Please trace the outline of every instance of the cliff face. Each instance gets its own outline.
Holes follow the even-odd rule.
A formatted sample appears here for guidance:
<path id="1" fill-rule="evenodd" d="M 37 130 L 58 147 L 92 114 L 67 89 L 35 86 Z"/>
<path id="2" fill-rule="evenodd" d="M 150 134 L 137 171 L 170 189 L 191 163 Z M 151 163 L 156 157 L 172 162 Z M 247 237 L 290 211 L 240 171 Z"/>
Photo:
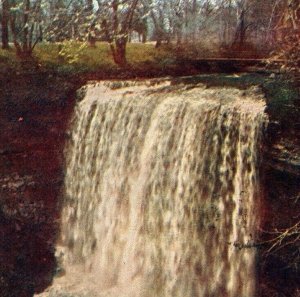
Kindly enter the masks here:
<path id="1" fill-rule="evenodd" d="M 58 230 L 63 174 L 63 151 L 66 134 L 67 124 L 73 111 L 75 92 L 85 80 L 66 78 L 47 73 L 37 73 L 1 78 L 0 91 L 0 267 L 0 289 L 2 297 L 30 297 L 35 292 L 41 292 L 51 283 L 56 267 L 54 252 L 54 246 Z M 259 76 L 246 75 L 234 78 L 220 75 L 185 79 L 184 83 L 204 83 L 208 85 L 228 85 L 242 88 L 260 84 L 266 95 L 270 122 L 265 137 L 266 141 L 263 152 L 262 174 L 265 198 L 261 242 L 273 240 L 275 234 L 270 234 L 275 230 L 285 230 L 300 221 L 300 195 L 299 191 L 300 179 L 299 90 L 296 84 L 283 83 L 281 79 L 266 79 Z M 259 250 L 260 257 L 258 265 L 261 296 L 267 297 L 272 296 L 298 296 L 300 279 L 299 269 L 300 257 L 300 245 L 295 234 L 287 239 L 293 242 L 281 248 L 268 251 L 271 247 L 270 243 L 262 244 Z"/>
<path id="2" fill-rule="evenodd" d="M 264 214 L 261 237 L 263 244 L 260 250 L 260 260 L 259 262 L 261 297 L 275 296 L 299 296 L 300 288 L 300 196 L 300 110 L 299 83 L 289 83 L 280 80 L 275 81 L 265 86 L 264 90 L 267 98 L 267 112 L 270 120 L 265 137 L 265 146 L 263 150 L 263 161 L 262 165 L 264 196 Z"/>
<path id="3" fill-rule="evenodd" d="M 55 268 L 54 245 L 56 237 L 58 224 L 60 193 L 63 176 L 63 151 L 66 126 L 73 106 L 69 92 L 76 87 L 59 77 L 54 77 L 45 73 L 34 74 L 30 73 L 10 78 L 2 78 L 0 88 L 0 190 L 0 289 L 2 297 L 23 297 L 32 296 L 34 291 L 41 291 L 50 284 Z"/>

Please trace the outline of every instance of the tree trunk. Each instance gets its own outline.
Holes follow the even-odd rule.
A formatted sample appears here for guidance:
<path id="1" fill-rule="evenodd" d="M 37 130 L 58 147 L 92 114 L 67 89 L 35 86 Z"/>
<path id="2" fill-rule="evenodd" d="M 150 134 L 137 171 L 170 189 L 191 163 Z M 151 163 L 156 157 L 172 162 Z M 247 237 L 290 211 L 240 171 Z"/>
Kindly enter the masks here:
<path id="1" fill-rule="evenodd" d="M 144 31 L 142 34 L 142 43 L 146 43 L 147 41 L 147 33 Z"/>
<path id="2" fill-rule="evenodd" d="M 113 56 L 114 62 L 121 67 L 125 67 L 127 65 L 126 54 L 126 46 L 128 41 L 128 37 L 132 29 L 132 23 L 133 17 L 137 4 L 139 0 L 133 0 L 131 5 L 125 17 L 124 21 L 120 22 L 119 17 L 123 14 L 119 11 L 119 7 L 120 3 L 119 0 L 113 0 L 111 5 L 113 12 L 112 19 L 113 35 L 115 40 L 114 44 L 110 41 L 110 46 Z M 108 30 L 106 23 L 106 30 Z"/>
<path id="3" fill-rule="evenodd" d="M 86 10 L 91 13 L 93 12 L 93 8 L 94 8 L 93 4 L 93 0 L 86 0 Z"/>
<path id="4" fill-rule="evenodd" d="M 11 31 L 13 39 L 14 47 L 15 45 L 16 52 L 18 56 L 21 56 L 22 50 L 20 43 L 19 43 L 17 38 L 16 21 L 16 17 L 15 13 L 12 13 L 10 16 L 10 23 Z M 15 5 L 15 1 L 13 1 L 12 3 L 13 7 Z"/>
<path id="5" fill-rule="evenodd" d="M 27 53 L 29 53 L 29 23 L 28 25 L 30 6 L 30 0 L 24 0 L 24 4 L 23 19 L 23 31 L 22 46 L 22 50 L 25 56 Z"/>
<path id="6" fill-rule="evenodd" d="M 1 22 L 2 30 L 2 48 L 5 49 L 9 49 L 9 34 L 8 30 L 9 20 L 9 4 L 8 0 L 2 0 L 2 18 Z"/>
<path id="7" fill-rule="evenodd" d="M 246 10 L 242 9 L 239 15 L 239 19 L 238 26 L 236 30 L 235 37 L 233 44 L 233 45 L 237 46 L 240 50 L 243 49 L 246 41 L 246 34 L 247 28 L 245 18 L 245 11 Z"/>
<path id="8" fill-rule="evenodd" d="M 96 37 L 95 24 L 93 20 L 92 23 L 89 19 L 93 14 L 93 0 L 86 0 L 85 15 L 85 22 L 90 23 L 91 23 L 89 28 L 88 31 L 88 35 L 87 39 L 91 47 L 96 47 Z"/>
<path id="9" fill-rule="evenodd" d="M 116 39 L 115 44 L 115 49 L 113 50 L 113 54 L 114 62 L 121 67 L 125 67 L 127 65 L 126 54 L 126 50 L 127 38 L 123 37 Z"/>
<path id="10" fill-rule="evenodd" d="M 239 44 L 240 48 L 243 48 L 245 41 L 246 35 L 245 18 L 245 14 L 244 9 L 241 13 L 240 23 L 240 27 Z"/>
<path id="11" fill-rule="evenodd" d="M 30 25 L 29 20 L 30 22 L 30 14 L 36 14 L 40 11 L 41 0 L 37 0 L 34 6 L 30 8 L 30 0 L 23 0 L 23 11 L 21 27 L 22 25 L 22 30 L 19 34 L 16 25 L 16 13 L 14 12 L 10 13 L 10 26 L 14 44 L 16 51 L 17 56 L 21 58 L 26 60 L 32 57 L 33 50 L 37 43 L 41 40 L 41 36 L 37 37 L 33 43 L 34 31 L 41 32 L 42 29 L 39 24 L 33 23 Z M 16 0 L 11 0 L 11 6 L 14 7 L 16 6 Z"/>

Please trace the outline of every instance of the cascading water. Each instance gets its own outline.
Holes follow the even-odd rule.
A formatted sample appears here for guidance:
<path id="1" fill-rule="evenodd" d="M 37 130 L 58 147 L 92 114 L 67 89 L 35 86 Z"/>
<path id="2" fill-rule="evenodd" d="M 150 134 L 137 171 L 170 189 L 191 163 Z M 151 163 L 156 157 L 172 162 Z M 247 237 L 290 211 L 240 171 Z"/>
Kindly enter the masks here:
<path id="1" fill-rule="evenodd" d="M 258 151 L 264 117 L 264 100 L 260 94 L 231 88 L 207 88 L 203 86 L 187 87 L 180 85 L 171 86 L 167 80 L 157 86 L 153 82 L 125 83 L 123 87 L 117 88 L 121 82 L 103 83 L 88 86 L 85 98 L 77 105 L 71 129 L 71 139 L 66 150 L 65 199 L 62 215 L 61 239 L 57 248 L 61 257 L 61 264 L 66 272 L 64 276 L 55 279 L 54 284 L 48 291 L 47 296 L 178 297 L 253 297 L 255 293 L 255 249 L 250 247 L 254 241 L 259 218 L 258 167 Z"/>

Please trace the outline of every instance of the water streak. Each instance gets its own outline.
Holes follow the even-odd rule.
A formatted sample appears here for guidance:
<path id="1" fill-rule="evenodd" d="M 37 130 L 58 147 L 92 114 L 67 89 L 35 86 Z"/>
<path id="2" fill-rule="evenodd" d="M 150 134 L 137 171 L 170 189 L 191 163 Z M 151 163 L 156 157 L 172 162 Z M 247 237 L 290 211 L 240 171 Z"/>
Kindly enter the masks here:
<path id="1" fill-rule="evenodd" d="M 65 202 L 63 209 L 61 240 L 58 249 L 62 256 L 62 265 L 66 271 L 66 275 L 56 279 L 52 288 L 48 292 L 49 296 L 178 297 L 250 297 L 255 295 L 255 248 L 237 248 L 251 244 L 255 239 L 259 209 L 258 154 L 264 115 L 264 104 L 262 96 L 254 92 L 235 89 L 173 86 L 166 81 L 159 85 L 149 83 L 127 83 L 125 87 L 114 89 L 118 83 L 101 83 L 95 86 L 88 86 L 86 97 L 77 105 L 71 131 L 71 139 L 66 151 Z"/>

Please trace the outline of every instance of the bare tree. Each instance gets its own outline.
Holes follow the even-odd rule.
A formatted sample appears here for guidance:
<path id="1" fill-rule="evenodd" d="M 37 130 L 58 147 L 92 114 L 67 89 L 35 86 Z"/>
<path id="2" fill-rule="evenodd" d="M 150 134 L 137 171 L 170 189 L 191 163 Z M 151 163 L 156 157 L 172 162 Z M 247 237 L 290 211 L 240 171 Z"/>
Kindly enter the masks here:
<path id="1" fill-rule="evenodd" d="M 237 25 L 234 43 L 238 44 L 239 48 L 243 48 L 244 44 L 246 40 L 246 33 L 248 25 L 247 23 L 246 25 L 246 15 L 249 9 L 245 0 L 241 0 L 243 1 L 238 2 L 237 11 Z"/>
<path id="2" fill-rule="evenodd" d="M 133 19 L 131 28 L 131 32 L 129 34 L 129 41 L 131 41 L 131 39 L 133 32 L 136 32 L 138 34 L 138 38 L 139 42 L 145 43 L 147 41 L 148 27 L 148 12 L 145 6 L 143 5 L 138 5 L 135 11 Z"/>
<path id="3" fill-rule="evenodd" d="M 154 28 L 153 32 L 152 37 L 156 42 L 156 47 L 160 47 L 160 46 L 164 41 L 168 43 L 170 40 L 170 29 L 169 31 L 166 25 L 167 21 L 168 23 L 169 15 L 170 10 L 169 12 L 168 4 L 166 0 L 157 1 L 153 0 L 143 0 L 142 3 L 147 14 L 149 14 L 151 20 Z"/>
<path id="4" fill-rule="evenodd" d="M 279 5 L 280 12 L 280 16 L 275 27 L 276 35 L 278 42 L 278 48 L 274 57 L 274 58 L 278 59 L 279 58 L 285 60 L 283 67 L 288 70 L 295 71 L 299 73 L 300 65 L 300 42 L 299 44 L 300 36 L 300 5 L 299 1 L 295 0 L 285 0 L 280 7 Z"/>
<path id="5" fill-rule="evenodd" d="M 115 63 L 122 67 L 127 66 L 126 53 L 126 46 L 128 41 L 129 35 L 132 29 L 133 21 L 134 14 L 138 4 L 139 0 L 126 0 L 122 1 L 116 0 L 101 2 L 101 6 L 111 13 L 105 17 L 102 21 L 102 27 L 104 31 L 106 38 L 109 43 L 110 47 Z"/>
<path id="6" fill-rule="evenodd" d="M 12 0 L 11 10 L 10 15 L 10 25 L 13 38 L 14 45 L 16 49 L 18 57 L 27 58 L 32 56 L 33 49 L 34 49 L 38 42 L 40 42 L 42 38 L 42 30 L 41 25 L 42 21 L 41 10 L 41 0 L 36 0 L 34 4 L 31 4 L 30 0 L 23 0 L 22 2 L 18 2 L 14 0 Z"/>

